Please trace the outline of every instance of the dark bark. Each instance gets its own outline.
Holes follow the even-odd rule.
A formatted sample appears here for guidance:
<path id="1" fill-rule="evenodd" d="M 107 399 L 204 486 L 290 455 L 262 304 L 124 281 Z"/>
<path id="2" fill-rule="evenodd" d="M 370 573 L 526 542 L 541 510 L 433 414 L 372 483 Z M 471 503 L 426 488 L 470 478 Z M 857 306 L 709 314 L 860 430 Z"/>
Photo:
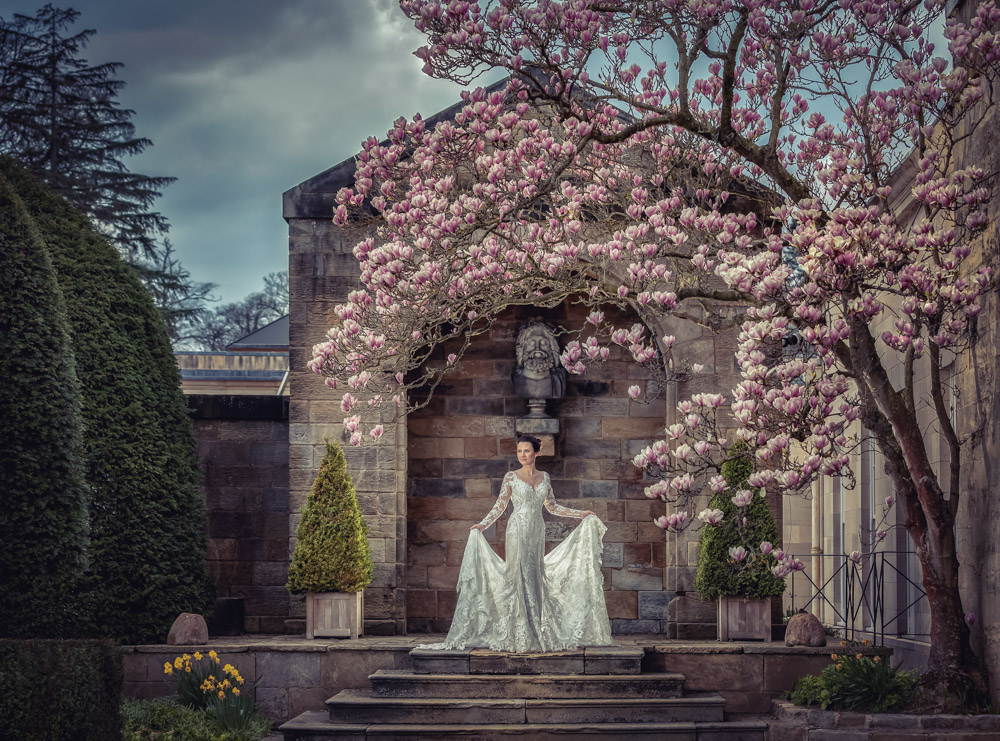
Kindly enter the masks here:
<path id="1" fill-rule="evenodd" d="M 941 702 L 985 699 L 987 684 L 985 673 L 971 646 L 971 632 L 965 618 L 959 586 L 959 563 L 952 510 L 928 456 L 920 426 L 913 408 L 906 403 L 905 393 L 894 389 L 876 350 L 874 339 L 865 323 L 858 321 L 852 327 L 852 348 L 839 348 L 838 357 L 855 375 L 862 401 L 862 423 L 874 435 L 885 462 L 885 472 L 893 483 L 895 494 L 905 513 L 905 527 L 911 538 L 922 570 L 922 585 L 927 595 L 931 621 L 928 666 L 921 683 Z"/>

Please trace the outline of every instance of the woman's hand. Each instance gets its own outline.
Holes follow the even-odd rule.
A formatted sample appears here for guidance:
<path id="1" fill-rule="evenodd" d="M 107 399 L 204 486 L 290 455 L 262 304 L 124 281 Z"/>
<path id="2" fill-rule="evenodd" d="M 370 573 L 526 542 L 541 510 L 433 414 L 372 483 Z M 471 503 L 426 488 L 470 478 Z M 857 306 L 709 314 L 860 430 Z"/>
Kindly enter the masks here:
<path id="1" fill-rule="evenodd" d="M 592 511 L 588 510 L 587 511 L 583 511 L 580 515 L 580 519 L 582 520 L 589 516 L 593 515 L 596 516 L 596 513 Z"/>
<path id="2" fill-rule="evenodd" d="M 480 523 L 476 523 L 478 524 L 473 525 L 470 527 L 470 531 L 473 530 L 478 530 L 481 532 L 485 530 L 486 526 Z"/>

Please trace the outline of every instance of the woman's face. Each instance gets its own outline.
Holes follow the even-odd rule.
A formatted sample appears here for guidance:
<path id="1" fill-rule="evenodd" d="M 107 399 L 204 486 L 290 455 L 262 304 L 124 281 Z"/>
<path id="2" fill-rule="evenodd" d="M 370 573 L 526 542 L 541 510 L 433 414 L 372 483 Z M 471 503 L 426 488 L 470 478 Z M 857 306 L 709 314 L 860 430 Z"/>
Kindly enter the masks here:
<path id="1" fill-rule="evenodd" d="M 525 466 L 532 465 L 537 455 L 531 443 L 527 442 L 520 442 L 517 444 L 516 451 L 517 457 L 520 463 Z"/>

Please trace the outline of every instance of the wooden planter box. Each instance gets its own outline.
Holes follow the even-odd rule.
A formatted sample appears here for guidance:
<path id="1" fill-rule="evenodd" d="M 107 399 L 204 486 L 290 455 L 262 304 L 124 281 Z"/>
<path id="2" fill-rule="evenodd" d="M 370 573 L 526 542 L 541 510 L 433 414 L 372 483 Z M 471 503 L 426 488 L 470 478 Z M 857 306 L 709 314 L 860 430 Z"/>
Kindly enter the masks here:
<path id="1" fill-rule="evenodd" d="M 719 640 L 723 642 L 731 640 L 761 640 L 771 643 L 771 599 L 765 598 L 719 597 L 718 606 L 718 626 Z"/>
<path id="2" fill-rule="evenodd" d="M 363 590 L 356 593 L 306 593 L 306 637 L 310 639 L 315 638 L 340 637 L 356 639 L 363 634 Z"/>

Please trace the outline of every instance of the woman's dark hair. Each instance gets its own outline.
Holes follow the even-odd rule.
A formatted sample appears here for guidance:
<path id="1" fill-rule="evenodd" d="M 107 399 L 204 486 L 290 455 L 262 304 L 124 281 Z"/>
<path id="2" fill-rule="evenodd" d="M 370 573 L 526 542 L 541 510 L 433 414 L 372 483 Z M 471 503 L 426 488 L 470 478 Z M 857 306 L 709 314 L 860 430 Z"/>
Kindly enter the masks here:
<path id="1" fill-rule="evenodd" d="M 519 434 L 515 437 L 518 444 L 524 442 L 530 443 L 537 454 L 540 451 L 541 445 L 541 440 L 531 435 L 523 434 Z"/>

